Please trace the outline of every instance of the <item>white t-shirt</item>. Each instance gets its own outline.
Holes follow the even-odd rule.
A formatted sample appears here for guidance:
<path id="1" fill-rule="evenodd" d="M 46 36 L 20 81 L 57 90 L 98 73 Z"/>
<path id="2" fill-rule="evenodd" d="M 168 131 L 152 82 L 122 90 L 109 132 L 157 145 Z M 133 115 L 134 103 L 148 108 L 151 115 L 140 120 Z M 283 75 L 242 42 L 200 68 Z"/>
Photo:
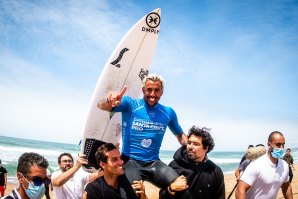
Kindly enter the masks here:
<path id="1" fill-rule="evenodd" d="M 254 198 L 263 199 L 276 199 L 277 194 L 282 184 L 289 181 L 289 171 L 287 163 L 283 159 L 278 159 L 277 165 L 273 163 L 269 158 L 267 154 L 265 154 L 248 165 L 240 179 L 245 182 L 251 186 L 247 193 L 247 199 L 256 199 Z"/>
<path id="2" fill-rule="evenodd" d="M 86 185 L 89 181 L 89 173 L 88 173 L 81 169 L 79 169 L 65 184 L 59 187 L 55 187 L 54 185 L 54 190 L 56 198 L 59 199 L 81 199 Z M 53 172 L 51 178 L 52 180 L 61 174 L 63 172 L 60 170 Z"/>

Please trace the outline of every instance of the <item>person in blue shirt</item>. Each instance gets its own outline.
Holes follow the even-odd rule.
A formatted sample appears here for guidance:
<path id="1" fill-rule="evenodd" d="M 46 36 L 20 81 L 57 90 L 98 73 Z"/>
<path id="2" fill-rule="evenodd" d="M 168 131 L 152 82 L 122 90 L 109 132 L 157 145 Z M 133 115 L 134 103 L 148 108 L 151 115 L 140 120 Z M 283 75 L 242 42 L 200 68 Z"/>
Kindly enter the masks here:
<path id="1" fill-rule="evenodd" d="M 160 75 L 154 74 L 150 74 L 143 79 L 143 85 L 142 89 L 144 96 L 140 99 L 134 99 L 128 96 L 124 96 L 127 89 L 125 86 L 120 92 L 113 92 L 109 94 L 106 101 L 98 103 L 98 108 L 112 112 L 122 112 L 122 157 L 125 162 L 125 166 L 124 166 L 127 177 L 131 183 L 136 180 L 147 180 L 159 187 L 164 188 L 166 187 L 178 177 L 176 172 L 161 161 L 159 157 L 159 151 L 167 126 L 177 138 L 180 144 L 185 145 L 187 142 L 187 138 L 178 122 L 178 121 L 175 111 L 170 107 L 158 103 L 163 93 L 164 85 L 164 80 Z"/>

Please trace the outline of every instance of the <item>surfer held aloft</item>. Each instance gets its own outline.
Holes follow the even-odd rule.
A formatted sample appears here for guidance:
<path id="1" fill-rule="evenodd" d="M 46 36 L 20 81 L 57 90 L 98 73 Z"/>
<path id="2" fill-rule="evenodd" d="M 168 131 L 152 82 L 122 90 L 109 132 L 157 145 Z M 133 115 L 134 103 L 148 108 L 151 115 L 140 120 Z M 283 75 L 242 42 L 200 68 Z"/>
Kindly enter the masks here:
<path id="1" fill-rule="evenodd" d="M 143 85 L 142 90 L 144 95 L 142 99 L 133 99 L 128 96 L 123 96 L 128 88 L 124 87 L 121 92 L 111 92 L 106 101 L 98 103 L 98 108 L 112 112 L 122 112 L 122 157 L 125 162 L 124 166 L 126 175 L 131 183 L 136 180 L 147 180 L 160 187 L 165 188 L 178 177 L 176 172 L 161 161 L 159 157 L 159 151 L 167 126 L 177 138 L 180 144 L 185 145 L 187 141 L 187 138 L 178 122 L 178 121 L 175 111 L 170 107 L 162 105 L 158 103 L 163 93 L 164 81 L 161 76 L 154 74 L 150 74 L 143 79 Z"/>

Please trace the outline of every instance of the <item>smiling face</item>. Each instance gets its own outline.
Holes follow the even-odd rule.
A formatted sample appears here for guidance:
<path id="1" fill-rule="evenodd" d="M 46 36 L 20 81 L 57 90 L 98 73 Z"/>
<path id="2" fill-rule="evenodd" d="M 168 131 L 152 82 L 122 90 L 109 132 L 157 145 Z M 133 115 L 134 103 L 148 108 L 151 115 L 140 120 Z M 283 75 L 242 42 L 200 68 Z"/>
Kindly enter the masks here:
<path id="1" fill-rule="evenodd" d="M 146 80 L 145 87 L 142 88 L 144 96 L 144 99 L 146 103 L 150 106 L 155 106 L 158 102 L 163 93 L 162 83 L 159 81 Z"/>
<path id="2" fill-rule="evenodd" d="M 118 149 L 114 149 L 110 151 L 105 153 L 107 157 L 107 163 L 100 161 L 100 165 L 103 169 L 105 174 L 112 176 L 119 176 L 124 174 L 124 170 L 123 167 L 124 163 L 122 159 L 121 160 L 121 155 Z"/>
<path id="3" fill-rule="evenodd" d="M 197 136 L 193 135 L 192 135 L 188 138 L 187 147 L 187 155 L 189 159 L 195 162 L 201 162 L 203 161 L 208 149 L 208 147 L 207 146 L 205 150 L 202 141 L 202 137 Z"/>

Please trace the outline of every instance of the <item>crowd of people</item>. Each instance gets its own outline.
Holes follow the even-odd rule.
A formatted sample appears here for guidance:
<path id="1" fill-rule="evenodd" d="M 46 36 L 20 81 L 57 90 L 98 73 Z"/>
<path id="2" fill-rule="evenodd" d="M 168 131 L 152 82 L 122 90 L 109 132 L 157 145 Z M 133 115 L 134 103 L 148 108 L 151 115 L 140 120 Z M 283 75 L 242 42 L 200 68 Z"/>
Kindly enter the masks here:
<path id="1" fill-rule="evenodd" d="M 94 155 L 100 169 L 94 173 L 89 173 L 83 170 L 82 166 L 89 163 L 84 154 L 79 155 L 75 161 L 70 153 L 62 153 L 57 160 L 59 169 L 51 174 L 47 171 L 49 163 L 44 156 L 32 152 L 22 154 L 19 158 L 17 168 L 17 177 L 19 185 L 8 195 L 3 198 L 8 199 L 39 199 L 53 187 L 56 199 L 99 199 L 103 198 L 114 199 L 147 199 L 144 183 L 144 180 L 148 181 L 160 188 L 159 198 L 164 199 L 189 199 L 196 198 L 225 199 L 225 189 L 224 176 L 221 168 L 208 158 L 208 153 L 212 151 L 215 145 L 214 141 L 208 129 L 192 126 L 186 136 L 179 123 L 176 113 L 171 107 L 160 104 L 159 100 L 163 94 L 164 80 L 160 75 L 150 74 L 143 81 L 143 99 L 133 99 L 128 96 L 124 96 L 127 88 L 125 86 L 121 92 L 112 92 L 107 96 L 107 100 L 98 103 L 98 108 L 111 112 L 121 112 L 123 125 L 122 138 L 122 151 L 120 152 L 118 147 L 111 143 L 104 143 L 99 147 Z M 285 199 L 293 198 L 292 194 L 291 181 L 293 177 L 292 170 L 294 166 L 290 148 L 284 156 L 285 137 L 281 132 L 275 131 L 269 135 L 267 142 L 268 150 L 251 158 L 246 155 L 236 172 L 237 183 L 236 198 L 275 198 L 281 186 Z M 159 159 L 159 151 L 167 126 L 182 146 L 175 152 L 172 161 L 168 166 Z M 7 181 L 7 170 L 0 166 L 0 186 L 1 196 L 3 196 Z M 51 198 L 47 193 L 46 198 Z"/>

